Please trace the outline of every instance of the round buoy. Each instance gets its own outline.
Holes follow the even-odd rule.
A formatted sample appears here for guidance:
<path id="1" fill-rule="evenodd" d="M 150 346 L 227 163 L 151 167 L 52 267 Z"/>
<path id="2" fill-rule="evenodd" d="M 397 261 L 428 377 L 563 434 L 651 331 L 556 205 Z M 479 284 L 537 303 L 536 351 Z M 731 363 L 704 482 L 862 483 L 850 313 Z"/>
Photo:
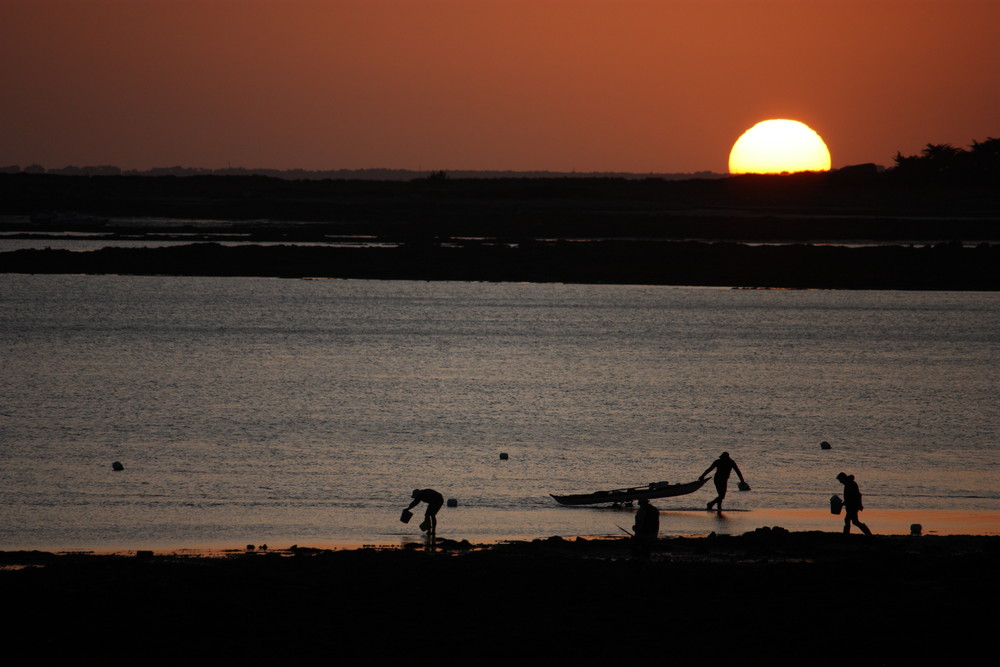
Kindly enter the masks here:
<path id="1" fill-rule="evenodd" d="M 114 461 L 112 464 L 112 469 L 115 471 L 122 471 L 125 469 L 124 468 L 123 464 L 119 461 Z"/>
<path id="2" fill-rule="evenodd" d="M 508 460 L 509 456 L 508 457 L 508 453 L 502 451 L 499 455 L 500 460 Z"/>
<path id="3" fill-rule="evenodd" d="M 447 505 L 449 508 L 453 508 L 458 506 L 458 502 L 457 499 L 451 498 L 450 497 L 447 501 Z"/>
<path id="4" fill-rule="evenodd" d="M 820 444 L 821 449 L 825 450 L 829 450 L 832 448 L 829 442 L 823 440 Z"/>

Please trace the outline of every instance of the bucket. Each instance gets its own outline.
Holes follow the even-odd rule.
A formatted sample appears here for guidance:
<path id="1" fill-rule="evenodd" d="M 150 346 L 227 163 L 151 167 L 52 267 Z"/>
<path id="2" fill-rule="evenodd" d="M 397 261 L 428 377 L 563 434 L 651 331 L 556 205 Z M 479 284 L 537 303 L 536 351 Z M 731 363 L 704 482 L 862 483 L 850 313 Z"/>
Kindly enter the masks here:
<path id="1" fill-rule="evenodd" d="M 843 506 L 843 502 L 841 498 L 837 495 L 833 495 L 830 499 L 830 510 L 832 514 L 836 515 L 840 514 Z"/>
<path id="2" fill-rule="evenodd" d="M 400 517 L 400 521 L 405 524 L 409 522 L 413 516 L 413 513 L 408 510 L 409 509 L 404 509 Z"/>

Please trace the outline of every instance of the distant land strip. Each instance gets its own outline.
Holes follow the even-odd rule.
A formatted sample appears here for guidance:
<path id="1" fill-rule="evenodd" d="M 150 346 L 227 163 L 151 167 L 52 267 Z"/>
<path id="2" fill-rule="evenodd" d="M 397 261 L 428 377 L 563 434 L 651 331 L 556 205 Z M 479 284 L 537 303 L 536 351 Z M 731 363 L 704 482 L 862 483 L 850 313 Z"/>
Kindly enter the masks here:
<path id="1" fill-rule="evenodd" d="M 481 241 L 447 244 L 419 240 L 393 247 L 332 247 L 240 244 L 233 246 L 205 243 L 153 248 L 110 247 L 80 252 L 58 249 L 26 249 L 0 253 L 0 272 L 30 274 L 90 274 L 352 278 L 356 279 L 672 285 L 812 289 L 967 290 L 997 291 L 1000 287 L 1000 244 L 983 243 L 971 248 L 954 241 L 921 246 L 894 245 L 859 247 L 812 245 L 750 245 L 738 243 L 675 242 L 639 240 L 548 241 L 528 240 L 517 244 Z"/>
<path id="2" fill-rule="evenodd" d="M 860 165 L 826 173 L 677 180 L 602 178 L 454 178 L 444 173 L 413 180 L 288 180 L 264 176 L 81 176 L 23 173 L 0 174 L 0 232 L 10 239 L 84 238 L 134 242 L 187 239 L 204 242 L 161 248 L 113 247 L 81 252 L 55 249 L 24 249 L 0 253 L 0 272 L 159 275 L 248 276 L 725 286 L 757 288 L 1000 290 L 1000 190 L 991 170 L 959 182 L 900 169 L 880 171 L 875 165 Z M 317 243 L 313 245 L 257 245 L 264 243 Z M 239 241 L 235 246 L 209 241 Z"/>
<path id="3" fill-rule="evenodd" d="M 588 236 L 621 237 L 624 225 L 632 233 L 660 236 L 678 217 L 692 227 L 724 219 L 751 234 L 762 217 L 777 220 L 802 217 L 817 223 L 834 219 L 861 222 L 890 221 L 905 241 L 911 238 L 907 228 L 934 221 L 944 241 L 959 238 L 977 226 L 975 238 L 994 241 L 1000 213 L 1000 183 L 959 185 L 934 182 L 911 182 L 868 165 L 824 173 L 675 180 L 607 178 L 428 178 L 405 181 L 369 180 L 288 180 L 259 176 L 140 177 L 136 176 L 62 176 L 47 174 L 0 174 L 0 215 L 45 218 L 73 213 L 113 220 L 136 217 L 199 221 L 311 222 L 334 226 L 380 225 L 411 226 L 421 235 L 454 234 L 491 227 L 493 234 L 540 236 L 546 228 L 559 227 L 561 235 L 584 227 Z M 867 224 L 876 233 L 882 224 Z"/>

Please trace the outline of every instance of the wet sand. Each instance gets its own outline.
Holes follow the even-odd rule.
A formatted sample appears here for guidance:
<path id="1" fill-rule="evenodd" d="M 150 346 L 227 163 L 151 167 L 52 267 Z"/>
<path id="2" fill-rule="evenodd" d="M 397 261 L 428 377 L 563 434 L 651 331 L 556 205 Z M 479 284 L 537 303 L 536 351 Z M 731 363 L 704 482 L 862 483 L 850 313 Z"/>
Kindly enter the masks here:
<path id="1" fill-rule="evenodd" d="M 995 570 L 1000 556 L 1000 538 L 987 536 L 863 536 L 764 528 L 743 535 L 660 539 L 648 561 L 631 558 L 628 539 L 547 539 L 479 547 L 446 540 L 434 552 L 423 547 L 334 551 L 310 548 L 230 554 L 223 557 L 58 555 L 39 552 L 0 552 L 0 593 L 14 616 L 7 629 L 13 638 L 38 629 L 57 639 L 42 647 L 47 656 L 63 653 L 76 659 L 98 657 L 106 662 L 215 662 L 331 660 L 467 662 L 649 660 L 711 664 L 880 665 L 959 664 L 987 645 L 993 615 L 986 609 L 1000 592 Z"/>
<path id="2" fill-rule="evenodd" d="M 134 555 L 138 550 L 151 551 L 157 555 L 215 556 L 244 551 L 247 543 L 268 544 L 273 549 L 287 549 L 293 545 L 307 545 L 312 548 L 338 550 L 372 547 L 388 548 L 403 547 L 420 539 L 418 526 L 401 524 L 394 513 L 379 524 L 377 515 L 364 528 L 334 529 L 329 537 L 317 537 L 317 531 L 307 534 L 248 533 L 242 538 L 226 541 L 198 538 L 115 543 L 106 539 L 79 543 L 3 543 L 2 550 L 42 550 L 57 553 L 86 553 L 100 555 Z M 630 527 L 633 522 L 634 509 L 613 509 L 609 507 L 559 507 L 554 504 L 551 509 L 526 512 L 469 507 L 443 508 L 439 532 L 443 538 L 480 544 L 495 544 L 508 541 L 527 541 L 554 536 L 570 539 L 580 536 L 590 539 L 620 538 L 624 534 L 619 526 Z M 746 507 L 728 509 L 720 515 L 689 503 L 659 503 L 662 537 L 738 536 L 761 527 L 781 527 L 793 532 L 837 532 L 842 527 L 843 517 L 831 515 L 828 510 L 799 508 L 785 509 Z M 912 524 L 919 524 L 923 535 L 945 536 L 960 535 L 1000 536 L 1000 512 L 988 510 L 866 509 L 861 517 L 877 535 L 910 535 Z"/>
<path id="3" fill-rule="evenodd" d="M 835 516 L 826 511 L 810 509 L 753 509 L 746 512 L 724 512 L 721 520 L 712 513 L 701 512 L 666 512 L 662 518 L 667 529 L 683 530 L 692 525 L 703 527 L 708 516 L 710 531 L 700 530 L 694 534 L 713 532 L 738 535 L 762 526 L 780 526 L 794 532 L 809 531 L 836 531 L 842 527 L 843 515 Z M 914 524 L 919 524 L 924 535 L 985 535 L 1000 536 L 1000 512 L 984 510 L 976 511 L 908 509 L 908 510 L 865 509 L 860 516 L 878 535 L 909 535 Z"/>

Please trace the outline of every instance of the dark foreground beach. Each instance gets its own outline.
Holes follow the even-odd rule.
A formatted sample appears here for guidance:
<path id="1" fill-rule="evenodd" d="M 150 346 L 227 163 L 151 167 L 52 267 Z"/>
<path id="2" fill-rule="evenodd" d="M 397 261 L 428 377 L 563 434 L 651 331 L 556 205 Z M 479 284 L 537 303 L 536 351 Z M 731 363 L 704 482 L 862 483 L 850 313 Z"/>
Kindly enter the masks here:
<path id="1" fill-rule="evenodd" d="M 1000 538 L 969 536 L 863 536 L 764 528 L 740 536 L 661 539 L 648 562 L 631 558 L 627 539 L 595 540 L 554 538 L 481 547 L 446 540 L 435 552 L 423 547 L 337 551 L 297 548 L 211 557 L 139 554 L 133 556 L 0 552 L 0 594 L 13 617 L 6 627 L 11 638 L 45 635 L 30 648 L 35 658 L 64 654 L 79 660 L 96 657 L 107 663 L 219 662 L 404 661 L 451 664 L 508 662 L 597 663 L 602 661 L 764 665 L 879 665 L 970 664 L 979 650 L 992 645 L 993 607 L 1000 588 L 995 572 L 1000 556 Z"/>

